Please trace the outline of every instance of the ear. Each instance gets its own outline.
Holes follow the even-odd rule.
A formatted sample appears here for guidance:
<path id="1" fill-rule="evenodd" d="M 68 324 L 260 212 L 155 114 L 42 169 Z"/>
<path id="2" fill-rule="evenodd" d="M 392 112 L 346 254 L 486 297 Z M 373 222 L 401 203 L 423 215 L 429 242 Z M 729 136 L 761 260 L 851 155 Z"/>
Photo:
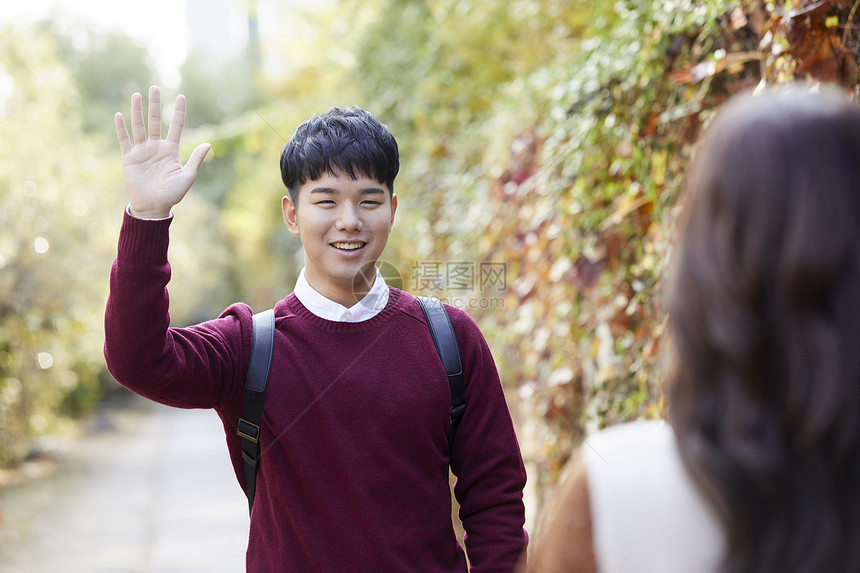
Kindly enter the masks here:
<path id="1" fill-rule="evenodd" d="M 282 212 L 285 223 L 290 233 L 296 236 L 300 235 L 296 208 L 289 196 L 283 196 L 282 201 Z"/>
<path id="2" fill-rule="evenodd" d="M 391 211 L 390 226 L 393 227 L 395 215 L 398 203 L 397 196 L 396 194 L 392 194 L 391 199 Z"/>

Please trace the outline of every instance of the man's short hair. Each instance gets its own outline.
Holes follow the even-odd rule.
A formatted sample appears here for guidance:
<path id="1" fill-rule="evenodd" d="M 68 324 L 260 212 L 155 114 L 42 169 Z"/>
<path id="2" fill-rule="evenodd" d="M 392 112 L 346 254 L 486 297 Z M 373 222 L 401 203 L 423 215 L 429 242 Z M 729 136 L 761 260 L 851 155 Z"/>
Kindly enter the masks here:
<path id="1" fill-rule="evenodd" d="M 307 182 L 318 179 L 327 174 L 346 175 L 354 179 L 367 177 L 387 185 L 393 195 L 394 180 L 399 170 L 399 153 L 396 141 L 386 126 L 373 117 L 368 111 L 354 107 L 332 107 L 327 113 L 314 115 L 299 126 L 291 139 L 283 148 L 280 159 L 281 176 L 293 203 L 297 206 L 299 188 Z"/>

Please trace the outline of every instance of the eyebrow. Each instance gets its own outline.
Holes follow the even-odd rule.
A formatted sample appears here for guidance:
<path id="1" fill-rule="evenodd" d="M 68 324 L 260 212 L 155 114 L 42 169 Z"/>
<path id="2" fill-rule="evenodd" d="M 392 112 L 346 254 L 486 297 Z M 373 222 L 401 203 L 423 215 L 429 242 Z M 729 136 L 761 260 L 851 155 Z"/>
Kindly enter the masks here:
<path id="1" fill-rule="evenodd" d="M 340 191 L 338 189 L 327 187 L 318 187 L 310 190 L 311 195 L 312 194 L 320 193 L 325 194 L 340 194 Z M 369 188 L 364 188 L 359 191 L 360 194 L 383 194 L 386 192 L 381 188 L 371 187 Z"/>

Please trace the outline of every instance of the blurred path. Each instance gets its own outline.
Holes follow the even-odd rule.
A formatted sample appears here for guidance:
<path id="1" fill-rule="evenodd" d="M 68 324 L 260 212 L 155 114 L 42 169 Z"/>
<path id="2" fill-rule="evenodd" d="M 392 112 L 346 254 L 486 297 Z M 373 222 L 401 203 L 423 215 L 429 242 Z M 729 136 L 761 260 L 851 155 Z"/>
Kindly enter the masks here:
<path id="1" fill-rule="evenodd" d="M 61 467 L 52 477 L 0 492 L 0 573 L 162 573 L 185 572 L 234 573 L 243 571 L 248 531 L 247 505 L 230 465 L 222 426 L 215 412 L 172 409 L 135 399 L 131 408 L 113 409 L 102 415 L 102 430 L 75 442 L 62 457 Z"/>

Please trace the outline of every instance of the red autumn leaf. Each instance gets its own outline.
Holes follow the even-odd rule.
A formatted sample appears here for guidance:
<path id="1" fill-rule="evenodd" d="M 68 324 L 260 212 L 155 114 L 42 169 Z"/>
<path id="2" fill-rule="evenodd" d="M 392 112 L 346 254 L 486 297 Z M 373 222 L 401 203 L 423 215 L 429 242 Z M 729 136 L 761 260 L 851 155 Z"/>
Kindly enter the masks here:
<path id="1" fill-rule="evenodd" d="M 840 82 L 848 76 L 857 72 L 857 65 L 853 52 L 842 47 L 841 38 L 829 29 L 815 25 L 808 28 L 808 32 L 805 36 L 798 34 L 793 37 L 797 40 L 790 47 L 789 52 L 796 60 L 795 74 L 800 75 L 809 75 L 822 82 Z"/>

